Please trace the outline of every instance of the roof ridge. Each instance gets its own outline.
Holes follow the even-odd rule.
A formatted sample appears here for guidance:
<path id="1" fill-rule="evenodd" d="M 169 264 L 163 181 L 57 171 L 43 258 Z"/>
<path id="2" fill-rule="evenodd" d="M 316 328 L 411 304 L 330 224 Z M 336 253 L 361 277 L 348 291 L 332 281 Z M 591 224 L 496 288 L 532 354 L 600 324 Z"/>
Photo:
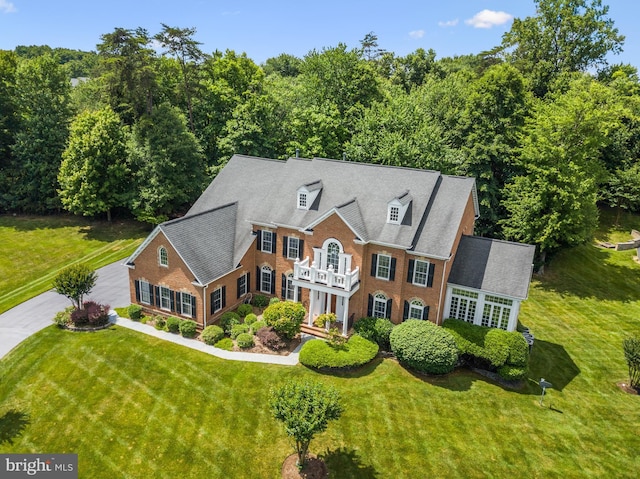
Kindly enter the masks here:
<path id="1" fill-rule="evenodd" d="M 474 235 L 464 235 L 461 237 L 465 238 L 478 239 L 493 242 L 498 242 L 513 245 L 529 247 L 535 247 L 535 245 L 507 240 L 496 238 L 492 238 Z"/>
<path id="2" fill-rule="evenodd" d="M 211 208 L 207 210 L 197 213 L 191 215 L 187 215 L 167 221 L 157 226 L 161 226 L 173 225 L 182 221 L 194 218 L 219 210 L 235 205 L 237 205 L 237 201 L 233 202 Z"/>

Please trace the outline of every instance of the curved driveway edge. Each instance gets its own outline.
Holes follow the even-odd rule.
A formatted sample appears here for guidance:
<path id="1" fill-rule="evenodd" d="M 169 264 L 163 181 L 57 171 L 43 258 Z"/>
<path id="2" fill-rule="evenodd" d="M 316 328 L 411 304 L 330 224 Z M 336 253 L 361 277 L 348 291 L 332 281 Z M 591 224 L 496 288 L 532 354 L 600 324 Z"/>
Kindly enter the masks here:
<path id="1" fill-rule="evenodd" d="M 0 359 L 2 358 L 29 336 L 52 324 L 52 320 L 56 313 L 70 305 L 70 301 L 65 297 L 51 290 L 24 302 L 0 315 Z M 85 298 L 114 307 L 127 306 L 131 303 L 128 280 L 128 268 L 120 262 L 116 262 L 101 268 L 97 270 L 98 278 L 95 286 L 90 294 Z"/>

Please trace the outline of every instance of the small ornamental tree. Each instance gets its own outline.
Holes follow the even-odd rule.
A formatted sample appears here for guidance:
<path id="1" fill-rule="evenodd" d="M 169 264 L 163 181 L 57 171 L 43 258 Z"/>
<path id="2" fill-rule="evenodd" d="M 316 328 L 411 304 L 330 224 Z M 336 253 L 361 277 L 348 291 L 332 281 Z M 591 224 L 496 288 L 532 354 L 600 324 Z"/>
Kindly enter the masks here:
<path id="1" fill-rule="evenodd" d="M 632 336 L 624 339 L 623 344 L 624 355 L 629 369 L 629 374 L 630 386 L 640 392 L 640 337 L 636 336 Z"/>
<path id="2" fill-rule="evenodd" d="M 271 390 L 269 403 L 275 419 L 283 423 L 287 434 L 294 440 L 296 452 L 298 456 L 297 465 L 300 470 L 304 467 L 309 445 L 315 434 L 325 431 L 330 420 L 334 420 L 339 418 L 343 410 L 339 393 L 335 388 L 316 382 L 295 383 L 289 382 L 282 386 Z"/>
<path id="3" fill-rule="evenodd" d="M 95 285 L 97 278 L 97 273 L 84 264 L 76 264 L 68 267 L 57 274 L 53 281 L 53 286 L 58 293 L 68 297 L 76 309 L 82 309 L 83 301 L 83 297 L 91 291 Z"/>

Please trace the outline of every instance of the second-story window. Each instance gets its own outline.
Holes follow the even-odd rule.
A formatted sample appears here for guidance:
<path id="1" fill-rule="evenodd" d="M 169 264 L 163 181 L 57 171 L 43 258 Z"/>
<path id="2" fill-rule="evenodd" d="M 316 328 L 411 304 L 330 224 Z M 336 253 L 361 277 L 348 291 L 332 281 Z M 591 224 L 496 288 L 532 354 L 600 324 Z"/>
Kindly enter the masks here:
<path id="1" fill-rule="evenodd" d="M 164 266 L 168 266 L 168 253 L 166 248 L 162 246 L 161 246 L 158 251 L 158 259 L 159 265 Z"/>
<path id="2" fill-rule="evenodd" d="M 263 230 L 261 236 L 262 243 L 261 246 L 261 250 L 268 253 L 272 253 L 274 252 L 273 243 L 273 232 L 269 231 Z"/>
<path id="3" fill-rule="evenodd" d="M 296 259 L 300 258 L 299 243 L 299 239 L 290 237 L 286 240 L 288 241 L 287 256 L 290 259 Z"/>
<path id="4" fill-rule="evenodd" d="M 334 272 L 338 272 L 339 264 L 340 245 L 336 242 L 332 242 L 327 245 L 327 268 L 328 270 L 331 265 L 334 271 Z"/>
<path id="5" fill-rule="evenodd" d="M 382 279 L 390 279 L 391 257 L 387 255 L 379 254 L 377 257 L 377 262 L 376 277 Z"/>

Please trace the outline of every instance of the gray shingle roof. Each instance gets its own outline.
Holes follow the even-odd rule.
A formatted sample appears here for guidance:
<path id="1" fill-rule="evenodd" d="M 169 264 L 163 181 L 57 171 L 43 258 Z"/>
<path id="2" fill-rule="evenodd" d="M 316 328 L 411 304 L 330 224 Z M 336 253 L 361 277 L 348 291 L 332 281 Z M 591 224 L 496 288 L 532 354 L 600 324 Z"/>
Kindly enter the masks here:
<path id="1" fill-rule="evenodd" d="M 491 293 L 522 299 L 526 299 L 532 272 L 532 265 L 536 246 L 473 236 L 462 236 L 449 277 L 449 283 L 476 289 Z"/>
<path id="2" fill-rule="evenodd" d="M 303 230 L 334 208 L 340 212 L 353 229 L 363 236 L 362 240 L 394 245 L 400 248 L 410 249 L 427 256 L 446 258 L 451 254 L 457 230 L 467 201 L 476 184 L 473 178 L 448 177 L 432 171 L 315 158 L 311 159 L 293 158 L 283 161 L 234 155 L 189 211 L 188 216 L 212 209 L 226 203 L 237 202 L 238 206 L 235 241 L 234 262 L 238 262 L 253 240 L 251 222 L 287 226 Z M 387 208 L 389 200 L 406 191 L 413 200 L 403 225 L 387 224 Z M 322 190 L 317 201 L 318 209 L 302 210 L 296 208 L 298 187 L 322 180 Z M 425 218 L 425 212 L 430 202 L 432 206 Z M 415 234 L 423 223 L 420 235 Z"/>
<path id="3" fill-rule="evenodd" d="M 202 284 L 206 284 L 232 270 L 235 266 L 232 253 L 235 242 L 235 227 L 237 220 L 237 204 L 233 203 L 196 214 L 187 216 L 161 224 L 158 228 L 162 231 L 195 276 L 196 281 Z"/>

